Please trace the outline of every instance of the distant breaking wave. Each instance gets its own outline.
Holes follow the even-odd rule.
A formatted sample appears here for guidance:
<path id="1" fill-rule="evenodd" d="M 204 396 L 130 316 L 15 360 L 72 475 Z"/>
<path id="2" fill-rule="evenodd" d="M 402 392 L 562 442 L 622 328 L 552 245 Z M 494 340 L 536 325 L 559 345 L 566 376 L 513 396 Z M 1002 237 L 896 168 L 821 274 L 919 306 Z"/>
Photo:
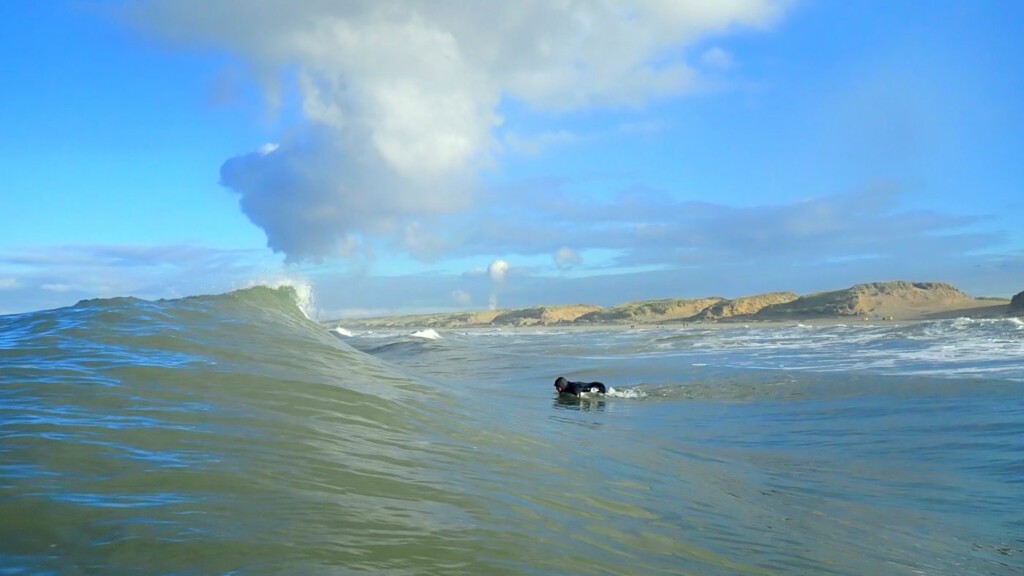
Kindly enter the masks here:
<path id="1" fill-rule="evenodd" d="M 425 329 L 414 332 L 410 335 L 411 337 L 431 340 L 442 339 L 441 335 L 434 329 Z"/>

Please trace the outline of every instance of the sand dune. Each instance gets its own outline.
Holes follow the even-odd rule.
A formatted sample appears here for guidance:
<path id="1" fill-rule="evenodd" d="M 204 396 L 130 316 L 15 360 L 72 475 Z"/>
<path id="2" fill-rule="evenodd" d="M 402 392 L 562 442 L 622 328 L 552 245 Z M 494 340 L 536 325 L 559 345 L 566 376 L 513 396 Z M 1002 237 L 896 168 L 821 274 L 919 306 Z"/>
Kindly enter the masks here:
<path id="1" fill-rule="evenodd" d="M 676 321 L 688 319 L 700 313 L 707 308 L 725 299 L 718 297 L 708 297 L 697 299 L 668 299 L 632 302 L 592 312 L 579 318 L 578 323 L 602 324 L 611 323 L 644 323 Z"/>
<path id="2" fill-rule="evenodd" d="M 494 326 L 637 325 L 676 323 L 755 322 L 885 320 L 913 321 L 965 316 L 979 318 L 1024 315 L 1024 291 L 1011 298 L 975 298 L 947 283 L 931 282 L 889 281 L 860 284 L 848 288 L 799 296 L 792 292 L 775 292 L 730 299 L 715 296 L 695 299 L 666 299 L 630 302 L 608 308 L 584 304 L 556 306 L 536 306 L 531 308 L 356 319 L 344 320 L 345 326 L 371 328 L 398 327 L 440 327 L 449 328 Z"/>
<path id="3" fill-rule="evenodd" d="M 847 289 L 806 295 L 787 303 L 769 306 L 757 313 L 758 318 L 767 319 L 849 317 L 906 319 L 955 310 L 966 310 L 994 305 L 992 301 L 975 299 L 947 283 L 894 281 L 859 284 Z"/>
<path id="4" fill-rule="evenodd" d="M 499 314 L 492 320 L 491 324 L 496 325 L 529 326 L 538 324 L 545 325 L 573 322 L 582 316 L 602 309 L 600 307 L 591 305 L 570 305 L 566 306 L 539 306 L 531 308 L 507 311 Z"/>
<path id="5" fill-rule="evenodd" d="M 743 316 L 754 315 L 769 307 L 790 303 L 799 298 L 794 292 L 774 292 L 764 294 L 720 301 L 707 308 L 692 318 L 695 322 L 701 320 L 706 321 Z"/>

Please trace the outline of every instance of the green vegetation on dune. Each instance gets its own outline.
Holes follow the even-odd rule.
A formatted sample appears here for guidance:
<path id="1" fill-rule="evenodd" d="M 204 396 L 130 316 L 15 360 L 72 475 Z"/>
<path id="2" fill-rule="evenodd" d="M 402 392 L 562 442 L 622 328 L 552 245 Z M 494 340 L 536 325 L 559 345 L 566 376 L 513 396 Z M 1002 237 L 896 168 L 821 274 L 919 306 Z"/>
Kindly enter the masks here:
<path id="1" fill-rule="evenodd" d="M 777 304 L 765 308 L 758 314 L 767 319 L 774 319 L 790 317 L 807 318 L 815 317 L 891 315 L 906 311 L 971 303 L 974 299 L 953 286 L 945 283 L 917 283 L 902 281 L 859 284 L 842 290 L 815 293 L 800 297 L 790 302 Z"/>
<path id="2" fill-rule="evenodd" d="M 701 312 L 698 317 L 702 320 L 714 320 L 739 316 L 755 315 L 765 308 L 769 306 L 792 302 L 799 297 L 793 292 L 774 292 L 764 294 L 719 301 Z"/>
<path id="3" fill-rule="evenodd" d="M 582 316 L 602 310 L 599 306 L 581 305 L 551 306 L 541 306 L 504 312 L 496 316 L 491 323 L 497 325 L 525 326 L 538 324 L 547 325 L 573 322 Z"/>
<path id="4" fill-rule="evenodd" d="M 1024 291 L 1023 291 L 1013 296 L 1011 301 L 1010 306 L 1012 310 L 1020 311 L 1024 310 Z"/>
<path id="5" fill-rule="evenodd" d="M 713 304 L 722 300 L 719 296 L 699 299 L 665 299 L 641 301 L 625 303 L 608 309 L 598 310 L 584 315 L 576 320 L 581 323 L 612 323 L 661 322 L 681 320 L 692 317 Z"/>

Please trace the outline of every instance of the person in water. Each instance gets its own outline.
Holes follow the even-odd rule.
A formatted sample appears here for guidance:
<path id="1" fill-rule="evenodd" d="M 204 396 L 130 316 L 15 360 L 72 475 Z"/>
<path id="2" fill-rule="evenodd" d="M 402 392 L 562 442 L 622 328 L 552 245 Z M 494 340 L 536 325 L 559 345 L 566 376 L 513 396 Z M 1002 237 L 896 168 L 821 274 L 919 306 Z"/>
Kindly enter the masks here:
<path id="1" fill-rule="evenodd" d="M 558 377 L 555 381 L 554 386 L 560 395 L 565 395 L 580 396 L 581 393 L 606 393 L 606 388 L 604 384 L 600 382 L 578 382 L 570 381 L 563 377 Z"/>

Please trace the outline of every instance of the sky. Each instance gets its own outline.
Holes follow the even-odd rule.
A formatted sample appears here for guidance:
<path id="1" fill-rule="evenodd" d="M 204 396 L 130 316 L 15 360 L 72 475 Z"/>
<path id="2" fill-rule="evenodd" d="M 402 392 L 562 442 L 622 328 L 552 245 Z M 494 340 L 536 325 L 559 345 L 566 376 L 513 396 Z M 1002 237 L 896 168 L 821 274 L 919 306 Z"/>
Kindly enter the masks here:
<path id="1" fill-rule="evenodd" d="M 860 0 L 415 1 L 395 0 L 176 0 L 90 1 L 0 2 L 0 315 L 62 307 L 90 297 L 174 298 L 286 282 L 312 287 L 318 318 L 582 303 L 606 306 L 652 298 L 734 297 L 779 290 L 803 294 L 883 280 L 945 281 L 975 296 L 1010 296 L 1024 289 L 1024 4 L 1015 0 Z"/>

